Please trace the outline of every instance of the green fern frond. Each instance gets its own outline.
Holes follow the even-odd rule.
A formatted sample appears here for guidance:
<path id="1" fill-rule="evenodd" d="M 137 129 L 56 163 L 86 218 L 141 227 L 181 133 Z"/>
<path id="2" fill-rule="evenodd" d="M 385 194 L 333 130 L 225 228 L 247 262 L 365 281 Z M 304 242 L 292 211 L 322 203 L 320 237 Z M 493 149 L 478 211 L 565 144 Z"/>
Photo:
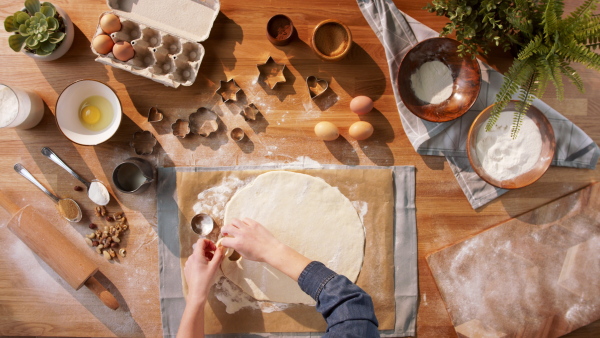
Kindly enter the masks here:
<path id="1" fill-rule="evenodd" d="M 600 70 L 600 55 L 597 54 L 592 50 L 586 46 L 578 43 L 574 41 L 572 41 L 564 46 L 561 50 L 557 51 L 558 54 L 564 57 L 566 61 L 582 63 L 588 67 L 596 70 Z"/>
<path id="2" fill-rule="evenodd" d="M 518 59 L 523 60 L 528 58 L 534 54 L 532 53 L 538 52 L 540 47 L 542 43 L 542 38 L 539 34 L 538 36 L 536 36 L 520 51 L 518 55 Z"/>
<path id="3" fill-rule="evenodd" d="M 547 43 L 550 43 L 552 37 L 556 32 L 558 28 L 558 21 L 561 16 L 557 16 L 557 8 L 555 0 L 548 0 L 546 4 L 545 10 L 542 19 L 542 24 L 544 27 L 544 35 Z"/>
<path id="4" fill-rule="evenodd" d="M 524 80 L 528 79 L 533 69 L 527 61 L 515 60 L 515 61 L 508 71 L 500 89 L 496 96 L 494 105 L 490 114 L 490 117 L 487 122 L 485 127 L 486 131 L 490 131 L 497 121 L 502 111 L 515 94 L 519 91 L 520 84 L 524 82 Z"/>
<path id="5" fill-rule="evenodd" d="M 542 67 L 540 70 L 547 74 L 548 78 L 554 85 L 556 89 L 556 94 L 558 99 L 561 100 L 564 98 L 564 87 L 562 79 L 562 73 L 560 67 L 560 61 L 556 59 L 559 57 L 555 54 L 539 61 Z"/>
<path id="6" fill-rule="evenodd" d="M 525 82 L 521 86 L 519 94 L 519 101 L 516 105 L 516 111 L 513 117 L 513 123 L 511 127 L 511 138 L 516 139 L 521 128 L 523 122 L 523 118 L 536 97 L 538 93 L 539 84 L 538 77 L 538 72 L 534 69 L 529 75 Z"/>
<path id="7" fill-rule="evenodd" d="M 600 36 L 600 16 L 593 16 L 586 22 L 581 24 L 578 29 L 573 32 L 575 38 L 579 43 L 590 44 L 596 44 Z"/>
<path id="8" fill-rule="evenodd" d="M 567 62 L 561 62 L 559 68 L 562 74 L 566 76 L 578 89 L 582 94 L 585 90 L 584 86 L 583 81 L 579 75 L 573 68 L 569 66 Z"/>
<path id="9" fill-rule="evenodd" d="M 576 21 L 588 19 L 593 13 L 593 12 L 596 8 L 599 2 L 599 0 L 587 0 L 568 16 L 570 17 L 569 18 L 575 19 Z"/>

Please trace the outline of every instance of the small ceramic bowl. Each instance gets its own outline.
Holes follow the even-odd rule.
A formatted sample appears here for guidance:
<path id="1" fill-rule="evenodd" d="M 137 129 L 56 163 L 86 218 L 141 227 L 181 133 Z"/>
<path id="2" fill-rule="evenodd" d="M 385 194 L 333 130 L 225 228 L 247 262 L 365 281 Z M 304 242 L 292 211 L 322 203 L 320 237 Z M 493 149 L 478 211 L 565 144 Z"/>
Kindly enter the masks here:
<path id="1" fill-rule="evenodd" d="M 538 180 L 544 174 L 551 164 L 554 156 L 556 144 L 554 132 L 550 123 L 543 113 L 532 105 L 525 115 L 531 118 L 539 129 L 542 139 L 542 146 L 540 156 L 538 160 L 530 170 L 520 175 L 510 179 L 502 180 L 496 178 L 487 173 L 482 166 L 482 161 L 477 154 L 477 140 L 480 129 L 484 128 L 494 105 L 491 105 L 482 111 L 473 122 L 468 133 L 467 144 L 467 154 L 471 165 L 475 172 L 485 181 L 497 187 L 507 189 L 514 189 L 523 187 L 531 184 Z M 502 111 L 515 111 L 519 101 L 511 101 Z M 506 132 L 510 132 L 509 128 Z"/>
<path id="2" fill-rule="evenodd" d="M 115 91 L 107 85 L 99 81 L 93 80 L 78 80 L 65 88 L 60 94 L 56 104 L 56 121 L 61 132 L 70 140 L 75 143 L 83 145 L 97 145 L 107 140 L 113 136 L 119 127 L 122 119 L 122 105 Z M 92 96 L 101 96 L 107 99 L 111 105 L 113 110 L 113 118 L 105 129 L 97 131 L 93 131 L 85 127 L 81 122 L 79 118 L 79 109 L 84 100 Z"/>
<path id="3" fill-rule="evenodd" d="M 406 54 L 401 63 L 397 80 L 400 95 L 403 102 L 410 111 L 418 117 L 431 122 L 444 122 L 456 119 L 466 113 L 475 102 L 479 94 L 481 83 L 481 73 L 477 61 L 468 57 L 464 58 L 458 56 L 457 47 L 461 44 L 457 41 L 449 38 L 432 38 L 423 41 L 416 45 Z M 418 98 L 413 89 L 410 77 L 424 64 L 430 61 L 440 61 L 450 68 L 453 81 L 452 93 L 448 99 L 437 104 L 426 102 Z"/>
<path id="4" fill-rule="evenodd" d="M 325 60 L 330 61 L 337 61 L 343 59 L 349 52 L 352 46 L 352 35 L 350 29 L 340 21 L 330 19 L 320 22 L 314 29 L 311 39 L 311 46 L 316 55 Z"/>
<path id="5" fill-rule="evenodd" d="M 278 14 L 270 18 L 267 24 L 266 29 L 266 35 L 269 41 L 273 44 L 279 46 L 283 46 L 288 44 L 291 42 L 294 31 L 294 26 L 290 18 L 282 14 Z"/>

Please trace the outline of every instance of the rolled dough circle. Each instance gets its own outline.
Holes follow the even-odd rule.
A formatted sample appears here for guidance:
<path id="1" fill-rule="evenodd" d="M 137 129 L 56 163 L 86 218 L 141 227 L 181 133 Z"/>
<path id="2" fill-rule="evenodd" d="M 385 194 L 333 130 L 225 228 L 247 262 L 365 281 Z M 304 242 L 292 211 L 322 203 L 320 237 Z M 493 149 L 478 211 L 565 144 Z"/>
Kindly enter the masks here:
<path id="1" fill-rule="evenodd" d="M 334 271 L 355 282 L 361 269 L 364 257 L 365 233 L 362 222 L 354 206 L 338 189 L 331 186 L 322 179 L 299 173 L 283 171 L 272 171 L 260 175 L 250 184 L 237 191 L 225 207 L 224 224 L 230 224 L 233 218 L 250 218 L 262 224 L 279 240 L 312 260 L 319 261 Z M 221 265 L 224 275 L 255 299 L 286 303 L 316 304 L 314 300 L 302 291 L 296 282 L 268 264 L 242 259 L 235 261 L 225 259 Z"/>

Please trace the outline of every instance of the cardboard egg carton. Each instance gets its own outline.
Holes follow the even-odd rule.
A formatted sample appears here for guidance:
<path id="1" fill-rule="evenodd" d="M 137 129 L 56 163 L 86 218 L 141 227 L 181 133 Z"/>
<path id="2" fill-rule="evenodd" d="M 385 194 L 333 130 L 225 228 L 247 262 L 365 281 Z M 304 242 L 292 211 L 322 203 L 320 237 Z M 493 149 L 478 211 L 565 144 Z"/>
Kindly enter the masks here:
<path id="1" fill-rule="evenodd" d="M 162 1 L 140 0 L 106 0 L 110 10 L 100 15 L 97 28 L 93 38 L 103 33 L 99 24 L 101 16 L 111 12 L 120 18 L 122 26 L 121 30 L 110 35 L 114 42 L 125 41 L 130 42 L 136 53 L 131 60 L 124 62 L 115 58 L 112 52 L 105 54 L 100 54 L 91 46 L 92 51 L 97 55 L 96 61 L 105 64 L 142 76 L 171 87 L 189 86 L 194 83 L 202 60 L 205 54 L 204 48 L 200 43 L 208 38 L 211 29 L 220 9 L 220 0 L 180 0 Z"/>

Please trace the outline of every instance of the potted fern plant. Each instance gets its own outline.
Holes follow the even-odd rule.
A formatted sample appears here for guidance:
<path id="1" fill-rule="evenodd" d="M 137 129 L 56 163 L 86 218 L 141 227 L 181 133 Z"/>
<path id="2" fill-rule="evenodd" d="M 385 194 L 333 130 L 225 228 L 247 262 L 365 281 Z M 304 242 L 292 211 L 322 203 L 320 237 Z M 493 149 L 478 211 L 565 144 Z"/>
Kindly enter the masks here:
<path id="1" fill-rule="evenodd" d="M 447 15 L 451 20 L 451 27 L 457 30 L 457 40 L 471 46 L 463 52 L 473 52 L 473 46 L 483 47 L 484 52 L 489 38 L 480 41 L 464 34 L 459 34 L 458 30 L 469 30 L 465 26 L 468 17 L 472 25 L 479 27 L 479 20 L 496 20 L 496 27 L 501 24 L 502 35 L 495 35 L 492 40 L 501 43 L 507 42 L 518 52 L 514 62 L 505 75 L 504 81 L 496 98 L 486 129 L 490 130 L 496 122 L 501 112 L 516 94 L 520 100 L 511 131 L 512 138 L 516 138 L 522 123 L 522 118 L 535 97 L 541 97 L 550 83 L 556 87 L 557 98 L 562 99 L 564 95 L 563 84 L 564 76 L 582 92 L 584 91 L 583 82 L 575 70 L 570 65 L 571 61 L 580 63 L 591 69 L 600 70 L 600 56 L 593 51 L 600 45 L 600 17 L 594 13 L 600 0 L 586 0 L 572 13 L 564 15 L 564 0 L 519 0 L 504 2 L 485 0 L 480 2 L 468 0 L 435 0 L 427 7 L 439 15 Z M 502 16 L 490 15 L 486 8 L 477 7 L 481 5 L 503 12 Z M 457 12 L 469 12 L 469 16 L 456 16 Z M 463 7 L 462 11 L 458 11 L 455 5 L 460 2 Z M 489 32 L 493 28 L 490 24 L 483 32 Z M 450 30 L 444 30 L 442 34 L 450 34 Z"/>
<path id="2" fill-rule="evenodd" d="M 16 52 L 22 51 L 27 55 L 37 60 L 48 61 L 54 60 L 64 55 L 69 49 L 72 44 L 74 36 L 74 29 L 73 24 L 67 13 L 62 10 L 59 6 L 46 2 L 42 3 L 38 0 L 25 0 L 24 4 L 25 8 L 4 19 L 4 26 L 6 31 L 15 33 L 8 38 L 9 46 Z"/>

